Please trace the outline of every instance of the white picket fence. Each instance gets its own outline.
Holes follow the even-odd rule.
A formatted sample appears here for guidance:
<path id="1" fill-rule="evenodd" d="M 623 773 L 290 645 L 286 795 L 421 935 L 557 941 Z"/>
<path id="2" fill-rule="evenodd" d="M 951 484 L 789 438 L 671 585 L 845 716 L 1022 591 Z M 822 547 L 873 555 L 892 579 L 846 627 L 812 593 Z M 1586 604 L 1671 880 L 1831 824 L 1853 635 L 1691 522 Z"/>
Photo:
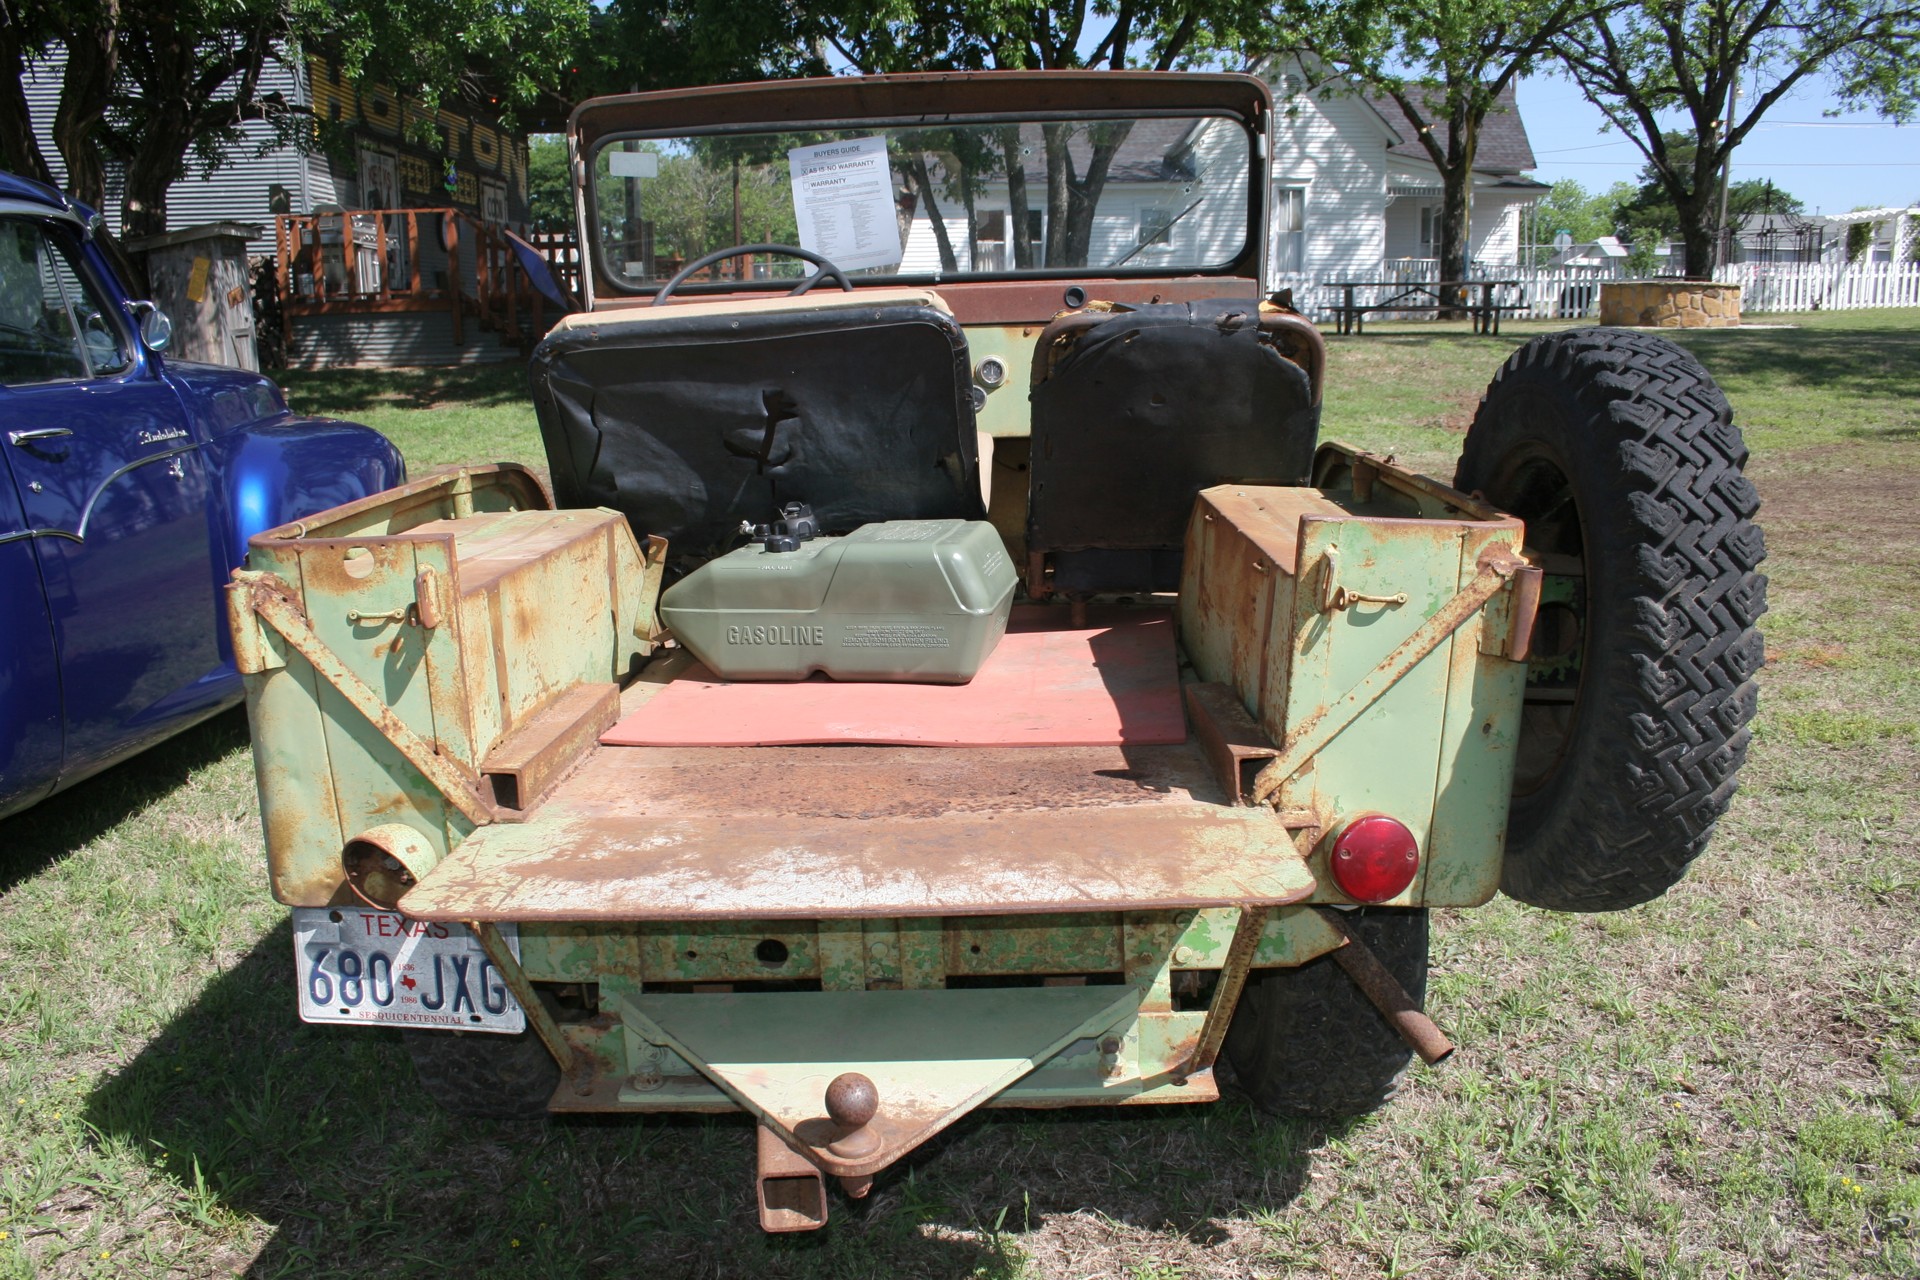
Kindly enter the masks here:
<path id="1" fill-rule="evenodd" d="M 1732 264 L 1716 272 L 1716 281 L 1741 285 L 1743 314 L 1920 306 L 1920 262 L 1901 263 Z M 1503 282 L 1496 291 L 1496 301 L 1518 309 L 1505 313 L 1512 319 L 1576 319 L 1597 317 L 1601 283 L 1630 277 L 1624 270 L 1606 267 L 1527 267 L 1475 266 L 1473 278 Z M 1363 306 L 1387 301 L 1407 287 L 1438 280 L 1437 264 L 1428 258 L 1384 262 L 1375 272 L 1331 271 L 1282 274 L 1273 287 L 1293 290 L 1294 305 L 1320 323 L 1331 322 L 1334 307 L 1346 303 L 1346 283 L 1363 279 L 1370 287 L 1356 290 L 1352 301 Z M 1395 312 L 1383 310 L 1368 319 L 1399 319 Z"/>
<path id="2" fill-rule="evenodd" d="M 1735 264 L 1716 271 L 1716 280 L 1742 286 L 1742 311 L 1747 314 L 1920 306 L 1920 262 L 1899 263 L 1816 264 Z"/>

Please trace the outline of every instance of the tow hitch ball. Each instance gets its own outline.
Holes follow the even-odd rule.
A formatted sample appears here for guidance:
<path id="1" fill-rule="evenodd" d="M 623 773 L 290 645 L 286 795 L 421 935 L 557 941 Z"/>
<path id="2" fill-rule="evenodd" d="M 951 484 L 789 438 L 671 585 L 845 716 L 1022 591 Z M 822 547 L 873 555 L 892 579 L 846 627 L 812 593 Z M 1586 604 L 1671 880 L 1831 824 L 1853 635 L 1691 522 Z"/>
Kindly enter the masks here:
<path id="1" fill-rule="evenodd" d="M 823 1176 L 819 1167 L 764 1123 L 758 1127 L 756 1185 L 761 1226 L 767 1232 L 794 1232 L 820 1229 L 826 1222 L 828 1210 Z M 836 1077 L 826 1089 L 825 1106 L 836 1135 L 824 1144 L 824 1150 L 843 1160 L 859 1160 L 873 1155 L 881 1146 L 880 1135 L 868 1126 L 879 1108 L 877 1088 L 869 1078 L 849 1071 Z M 848 1196 L 861 1199 L 871 1191 L 873 1178 L 869 1175 L 839 1179 Z"/>

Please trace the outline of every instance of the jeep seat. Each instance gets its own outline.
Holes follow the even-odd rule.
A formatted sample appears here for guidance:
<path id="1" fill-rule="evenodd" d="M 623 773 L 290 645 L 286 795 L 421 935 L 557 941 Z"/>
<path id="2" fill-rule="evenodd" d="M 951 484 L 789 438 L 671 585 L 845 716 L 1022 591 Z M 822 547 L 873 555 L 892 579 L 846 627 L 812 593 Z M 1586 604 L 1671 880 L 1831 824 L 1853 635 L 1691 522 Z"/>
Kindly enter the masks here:
<path id="1" fill-rule="evenodd" d="M 737 545 L 741 523 L 771 521 L 785 502 L 810 504 L 823 532 L 845 533 L 867 522 L 904 519 L 983 518 L 967 342 L 943 301 L 929 290 L 887 289 L 759 299 L 709 301 L 569 315 L 537 347 L 531 369 L 534 397 L 559 505 L 611 507 L 627 516 L 636 534 L 667 537 L 672 566 L 685 571 Z"/>
<path id="2" fill-rule="evenodd" d="M 1324 349 L 1316 330 L 1299 316 L 1247 298 L 1070 312 L 1055 319 L 1039 336 L 1033 367 L 1028 543 L 1032 595 L 1177 590 L 1186 525 L 1199 490 L 1230 481 L 1305 484 L 1317 436 Z"/>

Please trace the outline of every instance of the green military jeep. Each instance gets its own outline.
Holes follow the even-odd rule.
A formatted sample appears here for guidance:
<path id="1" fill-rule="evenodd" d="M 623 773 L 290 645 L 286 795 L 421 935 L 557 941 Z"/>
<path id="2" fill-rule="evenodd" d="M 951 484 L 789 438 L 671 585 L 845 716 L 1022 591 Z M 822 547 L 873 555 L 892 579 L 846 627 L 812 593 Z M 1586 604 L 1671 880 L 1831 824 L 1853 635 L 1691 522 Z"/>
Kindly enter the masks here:
<path id="1" fill-rule="evenodd" d="M 974 1108 L 1210 1102 L 1228 1081 L 1270 1113 L 1353 1114 L 1384 1102 L 1415 1052 L 1438 1061 L 1451 1047 L 1422 1012 L 1431 906 L 1478 906 L 1499 891 L 1552 910 L 1612 910 L 1654 898 L 1681 877 L 1726 807 L 1748 744 L 1765 584 L 1744 449 L 1723 396 L 1690 356 L 1653 336 L 1591 327 L 1536 338 L 1513 353 L 1482 401 L 1451 487 L 1317 436 L 1326 348 L 1267 279 L 1272 99 L 1259 79 L 1227 75 L 1010 72 L 771 83 L 595 100 L 576 112 L 569 135 L 583 252 L 582 297 L 534 353 L 530 374 L 550 467 L 464 466 L 258 536 L 229 593 L 235 650 L 246 676 L 273 895 L 293 909 L 302 1018 L 401 1027 L 427 1093 L 461 1114 L 747 1111 L 758 1124 L 760 1218 L 770 1231 L 820 1227 L 830 1178 L 858 1197 L 899 1158 Z M 713 590 L 703 652 L 665 625 L 660 602 L 725 560 L 750 600 Z M 955 651 L 962 622 L 998 644 L 972 672 Z M 997 581 L 965 618 L 925 605 Z M 884 588 L 854 552 L 898 551 Z M 808 549 L 843 555 L 826 588 Z"/>

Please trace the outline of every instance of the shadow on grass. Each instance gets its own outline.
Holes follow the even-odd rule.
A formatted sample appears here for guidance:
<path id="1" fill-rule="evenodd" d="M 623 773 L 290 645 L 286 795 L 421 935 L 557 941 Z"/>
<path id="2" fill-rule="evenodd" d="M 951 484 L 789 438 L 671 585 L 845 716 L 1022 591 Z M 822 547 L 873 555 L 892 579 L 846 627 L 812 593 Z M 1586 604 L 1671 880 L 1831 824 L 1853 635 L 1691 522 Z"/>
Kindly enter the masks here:
<path id="1" fill-rule="evenodd" d="M 0 894 L 114 828 L 132 814 L 186 785 L 194 772 L 245 746 L 249 740 L 244 710 L 235 707 L 21 813 L 0 822 Z"/>
<path id="2" fill-rule="evenodd" d="M 253 1277 L 462 1273 L 480 1276 L 1017 1276 L 1025 1269 L 1021 1239 L 1056 1215 L 1086 1210 L 1159 1235 L 1174 1231 L 1202 1247 L 1226 1241 L 1228 1219 L 1282 1207 L 1298 1194 L 1323 1131 L 1258 1121 L 1244 1105 L 977 1114 L 881 1176 L 870 1198 L 854 1203 L 835 1193 L 828 1228 L 801 1236 L 763 1236 L 752 1206 L 752 1127 L 745 1117 L 569 1117 L 530 1122 L 461 1121 L 439 1111 L 420 1093 L 402 1043 L 393 1031 L 308 1027 L 295 1020 L 290 928 L 282 923 L 218 978 L 132 1061 L 93 1091 L 84 1114 L 99 1137 L 178 1185 L 189 1234 L 213 1251 L 232 1238 L 231 1214 L 262 1220 L 272 1231 L 258 1257 L 191 1259 Z"/>
<path id="3" fill-rule="evenodd" d="M 1700 330 L 1671 335 L 1688 347 L 1723 385 L 1738 381 L 1759 386 L 1797 384 L 1812 388 L 1844 390 L 1847 395 L 1910 401 L 1920 399 L 1920 327 L 1852 327 L 1829 328 Z M 1849 427 L 1840 433 L 1854 439 L 1895 441 L 1915 439 L 1918 434 L 1911 426 Z"/>
<path id="4" fill-rule="evenodd" d="M 348 415 L 376 408 L 432 408 L 451 403 L 485 406 L 519 405 L 528 401 L 530 394 L 526 367 L 522 362 L 510 361 L 480 365 L 425 369 L 346 368 L 318 370 L 279 370 L 273 375 L 287 393 L 289 404 L 296 412 L 323 415 Z"/>
<path id="5" fill-rule="evenodd" d="M 1687 347 L 1722 385 L 1748 397 L 1773 389 L 1805 389 L 1845 393 L 1852 397 L 1902 402 L 1920 401 L 1920 326 L 1908 321 L 1884 324 L 1856 322 L 1850 317 L 1792 327 L 1662 331 L 1660 335 Z M 1397 325 L 1355 336 L 1330 338 L 1330 342 L 1355 350 L 1369 347 L 1486 349 L 1489 373 L 1510 350 L 1548 330 L 1546 325 L 1480 338 L 1452 326 L 1422 330 L 1412 325 Z M 1920 431 L 1903 421 L 1882 425 L 1843 427 L 1838 434 L 1853 439 L 1906 443 L 1920 438 Z"/>

